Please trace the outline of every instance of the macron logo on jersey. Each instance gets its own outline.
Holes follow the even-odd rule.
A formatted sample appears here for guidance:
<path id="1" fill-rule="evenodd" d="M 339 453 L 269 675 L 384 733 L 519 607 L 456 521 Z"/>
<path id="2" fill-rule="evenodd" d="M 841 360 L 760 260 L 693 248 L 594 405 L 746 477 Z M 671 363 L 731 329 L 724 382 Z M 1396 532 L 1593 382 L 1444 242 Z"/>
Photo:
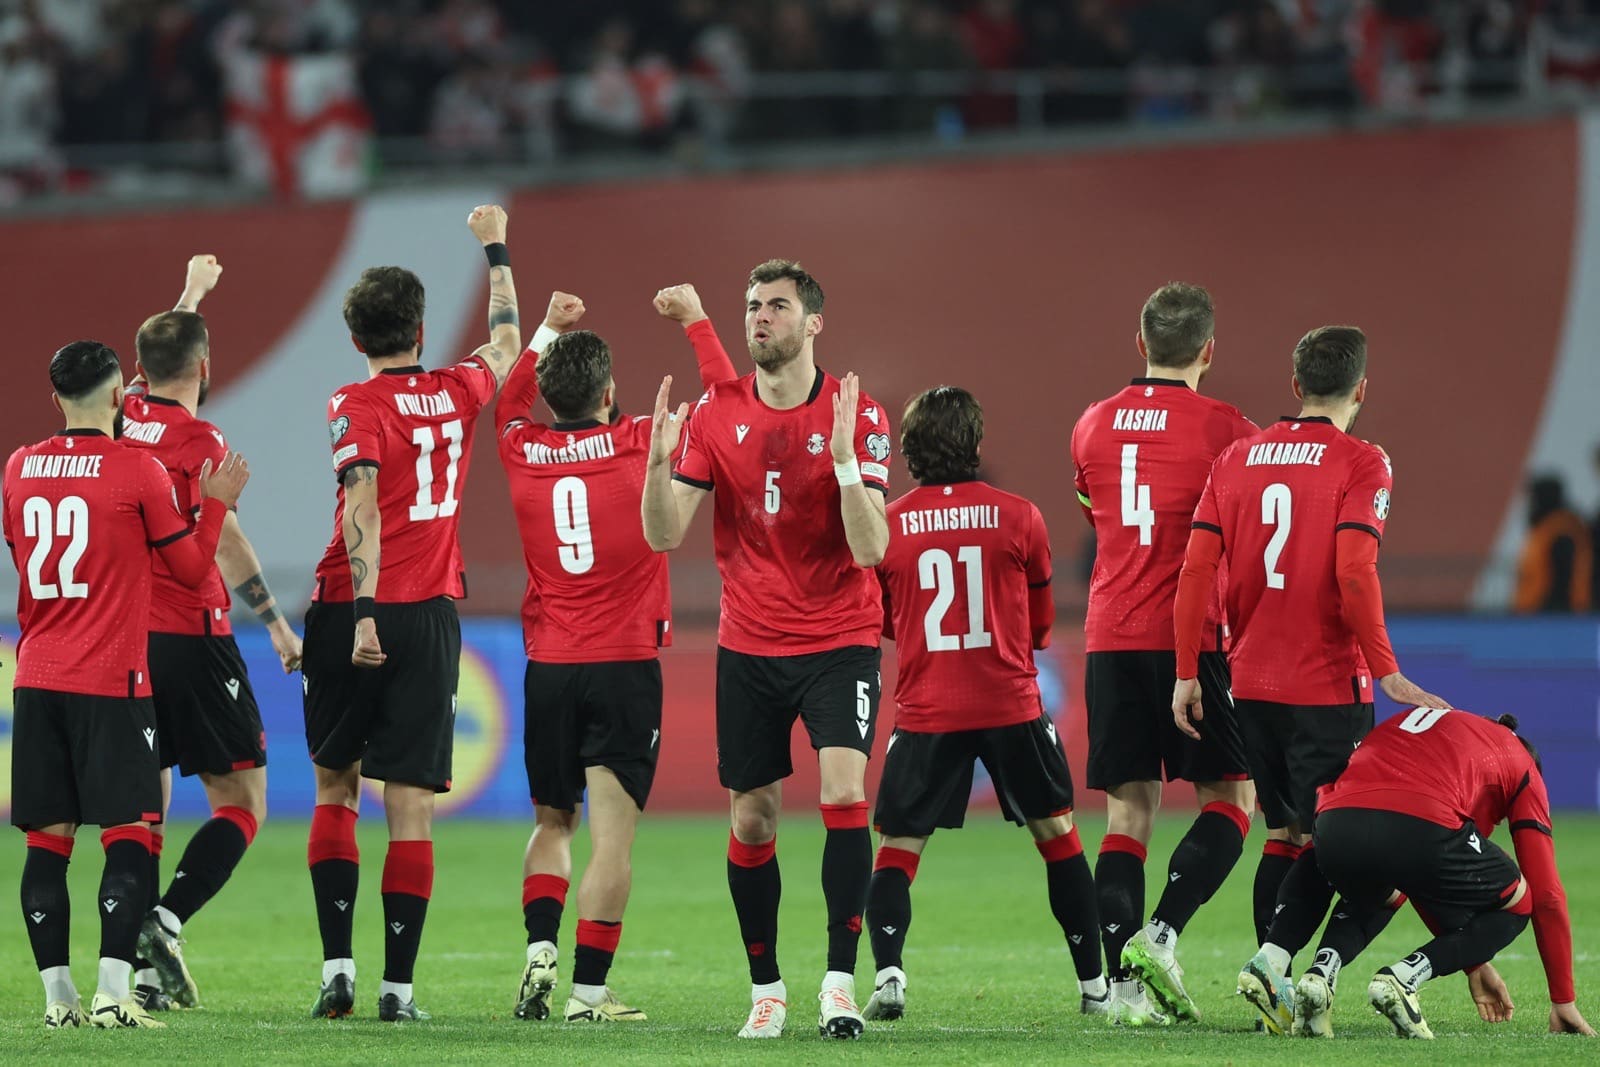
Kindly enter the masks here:
<path id="1" fill-rule="evenodd" d="M 737 443 L 742 443 L 749 431 L 750 427 L 744 424 L 740 424 L 735 426 Z"/>
<path id="2" fill-rule="evenodd" d="M 338 411 L 340 407 L 347 397 L 347 393 L 335 393 L 331 398 L 331 405 L 334 411 Z"/>

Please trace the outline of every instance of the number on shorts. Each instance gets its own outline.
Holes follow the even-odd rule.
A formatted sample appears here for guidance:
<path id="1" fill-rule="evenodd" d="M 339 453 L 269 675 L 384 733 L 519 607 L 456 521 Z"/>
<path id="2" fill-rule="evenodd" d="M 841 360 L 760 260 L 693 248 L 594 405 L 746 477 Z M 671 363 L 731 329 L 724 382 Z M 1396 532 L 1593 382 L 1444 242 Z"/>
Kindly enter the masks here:
<path id="1" fill-rule="evenodd" d="M 1264 559 L 1267 588 L 1280 590 L 1285 588 L 1285 576 L 1277 568 L 1289 535 L 1291 526 L 1291 495 L 1289 487 L 1282 483 L 1273 483 L 1263 491 L 1261 503 L 1262 524 L 1276 526 L 1265 550 Z"/>
<path id="2" fill-rule="evenodd" d="M 552 503 L 556 535 L 563 545 L 557 552 L 563 569 L 572 574 L 582 574 L 588 572 L 594 564 L 594 551 L 590 522 L 586 483 L 578 476 L 565 476 L 554 484 Z"/>
<path id="3" fill-rule="evenodd" d="M 74 580 L 74 572 L 87 547 L 89 516 L 87 504 L 81 497 L 70 496 L 62 498 L 52 513 L 51 502 L 47 497 L 29 497 L 23 504 L 24 534 L 37 540 L 29 557 L 27 569 L 31 595 L 35 600 L 88 598 L 89 585 Z M 43 572 L 56 535 L 71 538 L 57 563 L 57 582 L 46 582 Z"/>

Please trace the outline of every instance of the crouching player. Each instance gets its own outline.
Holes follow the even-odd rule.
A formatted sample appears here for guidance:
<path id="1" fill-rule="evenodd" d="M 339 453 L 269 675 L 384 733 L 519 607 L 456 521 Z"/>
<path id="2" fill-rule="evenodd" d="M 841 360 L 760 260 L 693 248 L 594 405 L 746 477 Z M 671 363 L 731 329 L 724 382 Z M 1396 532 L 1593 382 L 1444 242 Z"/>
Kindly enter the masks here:
<path id="1" fill-rule="evenodd" d="M 1420 707 L 1390 719 L 1371 732 L 1318 804 L 1315 838 L 1319 865 L 1347 902 L 1325 932 L 1315 960 L 1295 990 L 1295 1034 L 1331 1037 L 1331 1007 L 1339 970 L 1366 945 L 1371 915 L 1408 897 L 1436 936 L 1409 956 L 1378 971 L 1367 987 L 1369 1002 L 1403 1037 L 1431 1039 L 1433 1034 L 1421 1012 L 1418 991 L 1424 981 L 1459 971 L 1474 971 L 1509 945 L 1532 922 L 1551 997 L 1549 1031 L 1595 1035 L 1575 1005 L 1571 932 L 1565 893 L 1556 868 L 1548 797 L 1537 754 L 1516 732 L 1517 720 L 1508 714 L 1494 720 L 1462 711 Z M 1511 1016 L 1510 996 L 1491 968 L 1472 976 L 1473 995 L 1485 1020 L 1501 1021 Z M 1501 821 L 1508 821 L 1517 863 L 1488 838 Z"/>
<path id="2" fill-rule="evenodd" d="M 887 750 L 874 821 L 882 839 L 869 889 L 866 915 L 877 972 L 874 992 L 864 1012 L 866 1020 L 892 1020 L 903 1015 L 907 980 L 901 958 L 911 917 L 909 889 L 928 839 L 935 829 L 962 826 L 977 760 L 984 762 L 1006 818 L 1027 826 L 1045 863 L 1051 909 L 1067 938 L 1087 1015 L 1105 1012 L 1110 1001 L 1099 955 L 1098 919 L 1093 878 L 1072 820 L 1073 782 L 1056 729 L 1042 706 L 1032 651 L 1047 646 L 1053 617 L 1050 550 L 1044 522 L 1034 504 L 976 479 L 983 426 L 982 410 L 970 392 L 940 386 L 912 398 L 904 413 L 901 445 L 909 470 L 921 485 L 887 507 L 891 541 L 878 571 L 884 590 L 884 633 L 898 641 L 897 719 Z"/>

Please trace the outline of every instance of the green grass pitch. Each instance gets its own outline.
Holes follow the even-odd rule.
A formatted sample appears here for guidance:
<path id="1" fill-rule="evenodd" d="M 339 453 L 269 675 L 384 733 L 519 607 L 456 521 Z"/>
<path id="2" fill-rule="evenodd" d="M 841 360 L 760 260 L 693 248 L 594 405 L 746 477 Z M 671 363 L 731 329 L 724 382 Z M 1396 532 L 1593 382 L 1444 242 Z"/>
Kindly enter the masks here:
<path id="1" fill-rule="evenodd" d="M 778 837 L 785 881 L 780 952 L 790 993 L 789 1033 L 779 1042 L 739 1042 L 733 1036 L 748 1009 L 748 985 L 725 881 L 726 824 L 710 818 L 646 817 L 636 850 L 634 891 L 612 984 L 626 1000 L 649 1011 L 649 1023 L 608 1027 L 519 1022 L 510 1015 L 524 957 L 519 865 L 528 827 L 514 823 L 444 822 L 438 828 L 436 887 L 417 971 L 417 1001 L 435 1016 L 426 1024 L 384 1025 L 374 1019 L 382 950 L 379 875 L 384 847 L 381 810 L 372 805 L 360 825 L 365 867 L 356 920 L 357 1014 L 336 1022 L 307 1018 L 320 974 L 320 953 L 305 863 L 305 822 L 270 819 L 233 881 L 186 929 L 187 953 L 205 1008 L 165 1016 L 171 1028 L 162 1032 L 44 1031 L 41 991 L 14 900 L 0 927 L 0 1062 L 80 1060 L 433 1063 L 524 1061 L 553 1063 L 828 1062 L 1175 1064 L 1599 1063 L 1600 1043 L 1546 1034 L 1546 988 L 1530 931 L 1497 961 L 1518 1005 L 1513 1022 L 1497 1027 L 1479 1022 L 1458 975 L 1427 985 L 1422 1004 L 1439 1039 L 1427 1049 L 1399 1041 L 1365 1003 L 1365 978 L 1427 938 L 1409 909 L 1346 974 L 1335 1012 L 1336 1041 L 1315 1044 L 1254 1034 L 1249 1006 L 1233 995 L 1235 973 L 1250 953 L 1249 888 L 1262 837 L 1257 827 L 1233 876 L 1185 933 L 1179 951 L 1205 1022 L 1158 1031 L 1118 1031 L 1079 1015 L 1076 985 L 1060 933 L 1048 914 L 1041 863 L 1023 832 L 980 810 L 962 832 L 942 832 L 932 841 L 913 890 L 914 919 L 907 948 L 908 1014 L 900 1023 L 874 1026 L 856 1043 L 830 1043 L 816 1037 L 814 997 L 824 964 L 824 916 L 818 880 L 822 830 L 814 814 L 789 814 Z M 1600 1009 L 1600 818 L 1569 816 L 1556 820 L 1559 859 L 1573 912 L 1579 1006 L 1596 1022 Z M 93 990 L 98 931 L 92 903 L 102 861 L 95 834 L 86 832 L 70 871 L 75 905 L 73 969 L 86 1003 Z M 1154 902 L 1170 850 L 1186 824 L 1176 816 L 1163 819 L 1151 848 L 1149 900 Z M 0 854 L 6 884 L 17 886 L 23 854 L 19 834 Z M 864 1003 L 874 975 L 865 936 L 857 983 Z M 576 893 L 562 930 L 561 952 L 570 960 Z M 1104 823 L 1090 813 L 1084 835 L 1092 854 Z M 174 848 L 187 841 L 193 825 L 174 826 Z M 554 1006 L 566 1002 L 566 970 Z"/>

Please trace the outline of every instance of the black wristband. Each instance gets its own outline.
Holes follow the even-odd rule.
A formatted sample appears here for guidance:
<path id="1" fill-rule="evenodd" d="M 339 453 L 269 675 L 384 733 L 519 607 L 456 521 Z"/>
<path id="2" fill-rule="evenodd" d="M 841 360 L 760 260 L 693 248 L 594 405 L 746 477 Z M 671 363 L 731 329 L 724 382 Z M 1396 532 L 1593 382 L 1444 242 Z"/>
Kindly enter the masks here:
<path id="1" fill-rule="evenodd" d="M 490 267 L 511 266 L 508 248 L 503 242 L 496 242 L 484 246 L 484 251 Z"/>
<path id="2" fill-rule="evenodd" d="M 376 602 L 375 597 L 356 597 L 354 603 L 354 614 L 357 621 L 367 618 L 374 618 Z"/>

